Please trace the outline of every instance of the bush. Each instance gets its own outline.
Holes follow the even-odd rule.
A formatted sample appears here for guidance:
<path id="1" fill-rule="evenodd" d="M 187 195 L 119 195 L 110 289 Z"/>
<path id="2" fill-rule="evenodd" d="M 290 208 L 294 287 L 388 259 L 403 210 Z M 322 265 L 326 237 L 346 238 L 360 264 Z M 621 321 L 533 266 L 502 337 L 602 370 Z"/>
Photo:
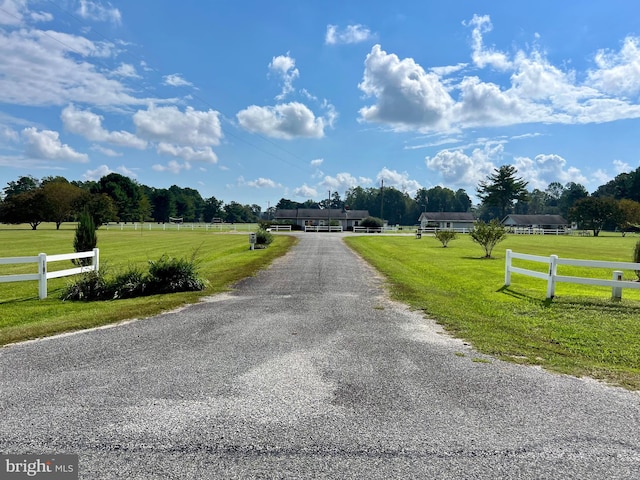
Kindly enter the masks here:
<path id="1" fill-rule="evenodd" d="M 75 252 L 85 252 L 93 250 L 97 244 L 97 237 L 95 225 L 93 219 L 86 209 L 80 213 L 73 244 Z M 91 265 L 92 260 L 91 258 L 73 259 L 74 264 L 81 266 Z"/>
<path id="2" fill-rule="evenodd" d="M 470 234 L 471 239 L 476 243 L 480 244 L 485 249 L 485 258 L 491 258 L 491 254 L 494 247 L 500 242 L 506 238 L 507 233 L 505 228 L 498 220 L 494 219 L 487 223 L 480 220 L 475 222 L 474 227 Z"/>
<path id="3" fill-rule="evenodd" d="M 633 263 L 640 263 L 640 240 L 638 240 L 635 245 L 634 249 L 633 258 Z M 640 282 L 640 270 L 635 270 L 635 272 L 638 277 L 638 278 Z"/>
<path id="4" fill-rule="evenodd" d="M 206 281 L 200 278 L 197 273 L 198 268 L 194 257 L 187 259 L 182 258 L 178 259 L 164 255 L 156 261 L 149 261 L 149 269 L 147 273 L 134 266 L 123 272 L 118 274 L 112 279 L 108 279 L 104 271 L 83 273 L 76 281 L 67 285 L 61 296 L 61 300 L 105 300 L 131 298 L 156 294 L 203 290 L 206 286 Z"/>
<path id="5" fill-rule="evenodd" d="M 156 261 L 149 261 L 148 294 L 163 293 L 169 293 L 183 291 L 192 291 L 203 290 L 206 283 L 197 276 L 197 266 L 194 258 L 188 260 L 183 258 L 179 259 L 173 258 L 164 255 Z"/>
<path id="6" fill-rule="evenodd" d="M 441 242 L 444 249 L 445 248 L 446 248 L 449 242 L 456 239 L 457 237 L 456 232 L 449 230 L 440 230 L 435 232 L 435 238 Z"/>
<path id="7" fill-rule="evenodd" d="M 369 228 L 382 228 L 384 224 L 383 220 L 379 218 L 375 217 L 366 217 L 360 222 L 359 226 Z"/>
<path id="8" fill-rule="evenodd" d="M 267 246 L 272 243 L 273 239 L 273 235 L 269 232 L 264 229 L 260 228 L 256 233 L 256 244 L 259 245 Z"/>

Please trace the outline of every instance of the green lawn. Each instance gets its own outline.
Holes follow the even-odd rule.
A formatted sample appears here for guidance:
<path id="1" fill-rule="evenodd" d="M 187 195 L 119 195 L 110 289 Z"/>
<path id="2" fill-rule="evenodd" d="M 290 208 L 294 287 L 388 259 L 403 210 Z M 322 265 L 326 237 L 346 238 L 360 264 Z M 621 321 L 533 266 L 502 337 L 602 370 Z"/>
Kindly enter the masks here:
<path id="1" fill-rule="evenodd" d="M 492 259 L 481 259 L 484 250 L 465 235 L 460 235 L 445 248 L 430 235 L 417 240 L 413 237 L 367 236 L 347 238 L 346 242 L 386 276 L 393 297 L 423 311 L 443 325 L 449 332 L 472 343 L 479 351 L 515 362 L 540 365 L 552 370 L 578 376 L 586 375 L 633 389 L 640 389 L 640 290 L 625 289 L 622 302 L 611 302 L 611 288 L 558 283 L 555 298 L 551 301 L 545 300 L 547 282 L 513 273 L 511 287 L 504 288 L 505 249 L 509 248 L 516 252 L 547 256 L 553 254 L 566 258 L 621 261 L 630 262 L 637 235 L 623 238 L 619 235 L 594 237 L 510 236 L 495 248 Z M 558 274 L 612 279 L 610 270 L 560 266 Z M 516 265 L 544 271 L 544 267 L 517 260 Z M 633 271 L 626 271 L 624 279 L 633 280 L 637 278 Z"/>
<path id="2" fill-rule="evenodd" d="M 296 240 L 292 237 L 275 235 L 275 240 L 268 249 L 249 251 L 248 234 L 213 233 L 202 230 L 190 231 L 140 231 L 112 229 L 107 231 L 101 228 L 98 232 L 101 270 L 114 273 L 132 264 L 139 265 L 146 270 L 148 260 L 157 260 L 163 253 L 175 257 L 190 257 L 196 251 L 202 277 L 210 283 L 205 291 L 180 293 L 104 302 L 62 302 L 59 297 L 64 287 L 73 277 L 54 279 L 48 281 L 48 299 L 38 301 L 38 285 L 37 281 L 0 283 L 0 345 L 27 339 L 50 335 L 61 332 L 103 325 L 125 319 L 147 317 L 189 303 L 197 302 L 201 297 L 227 290 L 234 282 L 254 274 L 285 253 Z M 4 226 L 0 229 L 0 257 L 31 256 L 41 253 L 56 254 L 73 252 L 74 225 L 65 225 L 59 232 L 49 224 L 43 224 L 34 232 L 29 227 L 11 228 Z M 25 265 L 0 265 L 0 275 L 37 272 L 37 264 Z M 49 263 L 50 270 L 72 268 L 71 262 Z"/>

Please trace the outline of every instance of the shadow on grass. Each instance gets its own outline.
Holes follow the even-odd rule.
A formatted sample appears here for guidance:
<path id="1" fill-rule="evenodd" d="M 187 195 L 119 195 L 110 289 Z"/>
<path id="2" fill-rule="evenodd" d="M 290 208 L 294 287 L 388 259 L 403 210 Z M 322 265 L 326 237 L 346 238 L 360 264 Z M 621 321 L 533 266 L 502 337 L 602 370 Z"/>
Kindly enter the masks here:
<path id="1" fill-rule="evenodd" d="M 540 304 L 542 307 L 549 308 L 553 303 L 553 299 L 543 299 L 539 297 L 535 297 L 521 292 L 516 291 L 507 286 L 504 286 L 495 291 L 498 293 L 502 293 L 517 299 Z"/>

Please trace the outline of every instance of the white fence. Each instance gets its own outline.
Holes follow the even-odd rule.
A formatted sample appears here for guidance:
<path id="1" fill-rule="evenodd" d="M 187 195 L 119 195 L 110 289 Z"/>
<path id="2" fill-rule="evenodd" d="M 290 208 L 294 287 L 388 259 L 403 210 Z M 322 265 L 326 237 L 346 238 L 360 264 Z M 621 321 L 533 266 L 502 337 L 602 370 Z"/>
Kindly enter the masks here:
<path id="1" fill-rule="evenodd" d="M 516 273 L 548 281 L 546 299 L 554 298 L 556 283 L 561 282 L 599 286 L 612 287 L 612 299 L 622 299 L 622 288 L 640 289 L 640 282 L 630 281 L 623 281 L 623 270 L 640 270 L 640 263 L 635 263 L 604 261 L 569 259 L 560 258 L 555 255 L 545 257 L 514 252 L 508 248 L 506 252 L 505 267 L 505 286 L 511 285 L 511 273 Z M 566 265 L 582 267 L 615 269 L 612 280 L 558 275 L 557 270 L 558 265 Z M 548 264 L 548 272 L 541 272 L 513 266 L 512 259 L 518 259 Z"/>
<path id="2" fill-rule="evenodd" d="M 36 263 L 38 266 L 38 273 L 7 275 L 0 276 L 0 283 L 4 283 L 24 281 L 39 281 L 39 299 L 43 299 L 47 297 L 47 280 L 49 279 L 78 274 L 90 271 L 98 271 L 99 267 L 99 249 L 96 248 L 91 251 L 68 254 L 48 255 L 42 252 L 37 256 L 20 257 L 0 258 L 0 265 L 7 264 L 23 264 Z M 66 260 L 80 259 L 82 258 L 92 258 L 92 264 L 88 266 L 84 266 L 68 269 L 48 272 L 47 263 Z"/>
<path id="3" fill-rule="evenodd" d="M 343 227 L 339 225 L 330 225 L 332 226 L 324 225 L 305 225 L 305 232 L 341 232 L 343 231 Z"/>
<path id="4" fill-rule="evenodd" d="M 251 231 L 255 230 L 257 224 L 245 223 L 237 223 L 233 224 L 229 223 L 160 223 L 149 222 L 141 223 L 133 222 L 131 223 L 115 222 L 103 224 L 105 230 L 116 229 L 123 231 L 128 230 L 136 231 L 141 230 L 184 231 L 193 231 L 200 230 L 217 232 L 228 231 L 234 232 L 241 231 Z"/>
<path id="5" fill-rule="evenodd" d="M 434 234 L 438 231 L 443 231 L 443 230 L 466 234 L 473 230 L 472 228 L 451 228 L 429 227 L 423 227 L 425 228 L 418 227 L 417 232 L 426 234 L 430 233 Z"/>
<path id="6" fill-rule="evenodd" d="M 269 225 L 268 230 L 273 231 L 290 231 L 292 230 L 292 226 L 290 225 L 280 225 L 274 224 L 270 226 Z"/>

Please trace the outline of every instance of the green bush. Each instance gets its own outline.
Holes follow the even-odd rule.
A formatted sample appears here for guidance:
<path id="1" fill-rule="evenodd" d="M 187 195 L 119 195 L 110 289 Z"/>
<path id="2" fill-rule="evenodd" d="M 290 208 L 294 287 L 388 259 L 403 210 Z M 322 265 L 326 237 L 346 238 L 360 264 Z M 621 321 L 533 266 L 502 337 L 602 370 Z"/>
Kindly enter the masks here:
<path id="1" fill-rule="evenodd" d="M 264 229 L 260 228 L 256 233 L 256 244 L 259 245 L 267 246 L 273 242 L 273 235 L 269 232 Z"/>
<path id="2" fill-rule="evenodd" d="M 640 263 L 640 240 L 638 240 L 635 245 L 634 249 L 633 258 L 633 263 Z M 638 277 L 638 278 L 640 282 L 640 270 L 636 270 L 635 272 Z"/>
<path id="3" fill-rule="evenodd" d="M 367 217 L 361 221 L 359 225 L 359 226 L 369 228 L 382 228 L 384 224 L 383 220 L 379 218 L 375 217 Z"/>
<path id="4" fill-rule="evenodd" d="M 91 301 L 96 300 L 105 300 L 113 298 L 113 285 L 108 280 L 102 271 L 91 271 L 80 274 L 78 279 L 66 286 L 61 295 L 61 300 Z"/>
<path id="5" fill-rule="evenodd" d="M 148 279 L 146 274 L 137 266 L 130 266 L 127 270 L 116 275 L 112 282 L 113 285 L 111 298 L 116 299 L 132 298 L 146 295 Z"/>
<path id="6" fill-rule="evenodd" d="M 436 239 L 440 241 L 442 244 L 443 248 L 446 248 L 449 242 L 456 239 L 457 237 L 456 232 L 449 230 L 439 230 L 434 233 Z"/>
<path id="7" fill-rule="evenodd" d="M 149 261 L 148 294 L 163 293 L 169 293 L 183 291 L 196 291 L 205 289 L 205 282 L 198 277 L 197 271 L 198 269 L 194 258 L 188 260 L 184 258 L 177 259 L 164 255 L 156 261 Z"/>

